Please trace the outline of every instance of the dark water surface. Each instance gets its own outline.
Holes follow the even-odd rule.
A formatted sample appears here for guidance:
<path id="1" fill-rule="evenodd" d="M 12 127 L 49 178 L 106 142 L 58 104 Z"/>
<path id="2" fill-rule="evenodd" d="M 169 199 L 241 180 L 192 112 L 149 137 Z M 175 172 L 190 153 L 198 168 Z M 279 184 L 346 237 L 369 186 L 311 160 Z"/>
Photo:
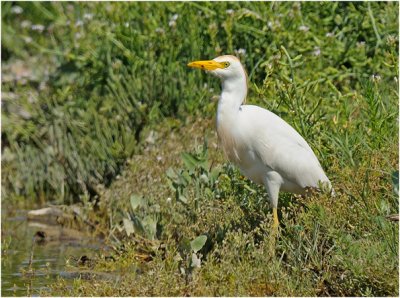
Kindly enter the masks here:
<path id="1" fill-rule="evenodd" d="M 27 211 L 22 210 L 7 212 L 3 204 L 1 223 L 2 223 L 1 234 L 2 238 L 1 242 L 2 246 L 1 251 L 1 296 L 38 296 L 41 290 L 45 290 L 60 277 L 64 278 L 72 284 L 73 278 L 78 277 L 79 273 L 68 271 L 68 264 L 76 264 L 78 259 L 83 256 L 90 258 L 95 256 L 104 247 L 99 241 L 95 241 L 86 237 L 59 237 L 65 234 L 62 228 L 56 225 L 46 225 L 36 222 L 28 222 L 26 217 Z M 33 241 L 34 235 L 39 231 L 50 231 L 51 237 L 44 244 L 39 244 Z"/>

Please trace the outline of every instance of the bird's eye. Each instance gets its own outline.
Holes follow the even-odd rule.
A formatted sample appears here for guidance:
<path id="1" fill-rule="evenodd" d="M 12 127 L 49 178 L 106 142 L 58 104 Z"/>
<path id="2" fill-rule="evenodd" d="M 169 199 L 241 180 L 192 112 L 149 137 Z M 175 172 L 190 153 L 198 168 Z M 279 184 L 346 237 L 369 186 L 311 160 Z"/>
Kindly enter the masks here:
<path id="1" fill-rule="evenodd" d="M 223 67 L 226 68 L 230 66 L 230 63 L 228 62 L 222 62 Z"/>

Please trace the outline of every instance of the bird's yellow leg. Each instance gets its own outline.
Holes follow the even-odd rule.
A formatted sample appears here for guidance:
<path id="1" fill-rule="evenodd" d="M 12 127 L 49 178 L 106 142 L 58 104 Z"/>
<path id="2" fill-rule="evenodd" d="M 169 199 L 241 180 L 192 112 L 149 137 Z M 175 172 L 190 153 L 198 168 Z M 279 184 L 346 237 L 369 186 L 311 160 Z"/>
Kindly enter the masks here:
<path id="1" fill-rule="evenodd" d="M 273 208 L 273 218 L 274 222 L 273 224 L 273 228 L 277 229 L 279 226 L 279 221 L 278 217 L 277 208 Z"/>
<path id="2" fill-rule="evenodd" d="M 276 244 L 279 232 L 278 227 L 279 229 L 279 223 L 277 211 L 277 208 L 273 208 L 273 223 L 272 227 L 271 236 L 269 244 L 269 248 L 270 256 L 273 257 L 275 256 Z"/>

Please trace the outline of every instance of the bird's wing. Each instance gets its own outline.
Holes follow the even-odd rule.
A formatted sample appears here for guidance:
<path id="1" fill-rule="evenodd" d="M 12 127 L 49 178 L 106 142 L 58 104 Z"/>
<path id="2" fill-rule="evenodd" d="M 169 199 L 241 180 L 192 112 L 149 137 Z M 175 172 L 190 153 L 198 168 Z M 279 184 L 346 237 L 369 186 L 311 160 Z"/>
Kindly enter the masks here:
<path id="1" fill-rule="evenodd" d="M 248 106 L 242 109 L 243 115 L 241 123 L 247 127 L 242 131 L 246 131 L 247 136 L 243 136 L 247 141 L 248 146 L 259 158 L 268 167 L 279 173 L 285 179 L 302 187 L 318 187 L 318 181 L 329 181 L 324 172 L 317 158 L 309 145 L 297 131 L 282 119 L 273 113 L 269 111 L 256 106 Z M 248 121 L 243 121 L 245 117 Z"/>

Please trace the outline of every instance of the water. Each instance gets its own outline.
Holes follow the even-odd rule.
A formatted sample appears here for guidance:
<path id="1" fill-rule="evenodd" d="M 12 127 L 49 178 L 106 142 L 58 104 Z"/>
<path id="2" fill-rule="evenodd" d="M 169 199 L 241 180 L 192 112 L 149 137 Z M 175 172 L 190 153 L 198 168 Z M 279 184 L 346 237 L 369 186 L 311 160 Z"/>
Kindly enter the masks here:
<path id="1" fill-rule="evenodd" d="M 1 296 L 38 296 L 40 291 L 45 290 L 60 277 L 64 278 L 68 282 L 72 284 L 73 278 L 79 277 L 80 273 L 67 264 L 76 264 L 80 257 L 85 256 L 92 259 L 99 251 L 105 247 L 98 241 L 91 240 L 86 237 L 82 238 L 79 234 L 75 235 L 56 225 L 48 226 L 38 223 L 28 222 L 26 218 L 27 211 L 21 210 L 9 212 L 5 211 L 3 205 L 2 216 L 2 227 L 1 231 L 2 235 L 1 282 Z M 38 244 L 32 240 L 37 231 L 46 231 L 51 239 L 43 244 Z M 33 251 L 33 258 L 31 255 Z"/>

